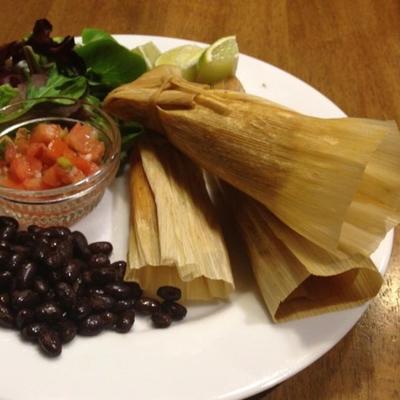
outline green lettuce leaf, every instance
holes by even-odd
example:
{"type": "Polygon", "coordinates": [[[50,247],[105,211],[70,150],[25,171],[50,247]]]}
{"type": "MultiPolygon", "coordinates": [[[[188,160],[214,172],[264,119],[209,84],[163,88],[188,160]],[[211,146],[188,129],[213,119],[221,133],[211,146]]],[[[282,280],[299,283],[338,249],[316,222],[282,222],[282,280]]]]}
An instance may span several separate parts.
{"type": "Polygon", "coordinates": [[[8,84],[4,84],[0,86],[0,107],[3,107],[9,104],[14,97],[18,95],[18,93],[19,93],[17,89],[8,84]]]}
{"type": "Polygon", "coordinates": [[[75,49],[80,57],[82,57],[89,71],[97,78],[99,83],[106,86],[110,89],[132,81],[136,79],[146,71],[147,67],[143,57],[130,51],[116,42],[113,38],[104,38],[91,41],[84,45],[75,49]]]}

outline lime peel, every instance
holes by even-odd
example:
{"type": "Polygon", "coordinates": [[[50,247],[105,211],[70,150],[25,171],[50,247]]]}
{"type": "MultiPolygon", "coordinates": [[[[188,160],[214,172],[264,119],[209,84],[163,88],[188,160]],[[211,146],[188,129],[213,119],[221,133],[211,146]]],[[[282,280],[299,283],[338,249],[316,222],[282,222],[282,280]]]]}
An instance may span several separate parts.
{"type": "Polygon", "coordinates": [[[227,36],[229,37],[220,38],[206,49],[198,61],[196,81],[204,83],[214,83],[232,76],[235,74],[237,67],[239,55],[239,49],[235,36],[227,36]]]}

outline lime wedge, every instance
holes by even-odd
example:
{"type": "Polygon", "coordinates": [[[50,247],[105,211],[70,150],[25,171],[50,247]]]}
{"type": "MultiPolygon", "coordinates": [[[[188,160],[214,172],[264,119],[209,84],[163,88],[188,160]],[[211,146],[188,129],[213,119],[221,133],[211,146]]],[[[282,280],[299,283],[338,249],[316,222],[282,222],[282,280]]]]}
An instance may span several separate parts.
{"type": "Polygon", "coordinates": [[[182,70],[183,77],[188,80],[191,81],[195,79],[197,71],[197,65],[198,61],[204,50],[204,49],[198,46],[192,45],[184,45],[169,50],[161,54],[157,59],[154,66],[164,65],[166,64],[171,65],[175,65],[181,68],[182,70]]]}
{"type": "Polygon", "coordinates": [[[143,57],[149,70],[153,68],[156,60],[161,54],[160,50],[157,47],[152,41],[151,41],[132,49],[132,52],[137,54],[143,57]]]}
{"type": "Polygon", "coordinates": [[[227,78],[234,75],[236,71],[239,55],[238,45],[235,36],[228,36],[218,40],[206,49],[198,61],[196,81],[204,83],[213,83],[227,78]]]}

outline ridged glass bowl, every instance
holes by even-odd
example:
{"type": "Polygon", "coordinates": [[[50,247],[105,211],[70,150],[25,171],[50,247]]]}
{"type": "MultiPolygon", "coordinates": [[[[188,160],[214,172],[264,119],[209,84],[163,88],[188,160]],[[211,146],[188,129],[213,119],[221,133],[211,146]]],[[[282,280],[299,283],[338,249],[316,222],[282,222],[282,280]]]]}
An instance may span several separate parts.
{"type": "Polygon", "coordinates": [[[41,101],[30,100],[13,104],[0,109],[0,138],[5,135],[11,135],[20,127],[31,127],[42,122],[59,124],[70,127],[77,122],[83,122],[88,123],[97,128],[105,145],[105,152],[102,164],[97,172],[76,183],[58,188],[34,191],[8,188],[0,185],[0,215],[9,215],[17,218],[22,226],[36,224],[41,226],[62,225],[71,225],[89,213],[99,202],[103,196],[106,188],[113,180],[119,167],[121,138],[119,130],[114,120],[98,107],[78,100],[63,98],[51,98],[39,100],[41,101]]]}

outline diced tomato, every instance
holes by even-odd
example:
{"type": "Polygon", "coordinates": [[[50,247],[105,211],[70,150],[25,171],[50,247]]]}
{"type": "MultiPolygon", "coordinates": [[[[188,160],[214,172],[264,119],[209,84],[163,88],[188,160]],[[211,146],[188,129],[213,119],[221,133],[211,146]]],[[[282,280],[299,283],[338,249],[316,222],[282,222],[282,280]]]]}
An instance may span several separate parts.
{"type": "Polygon", "coordinates": [[[59,138],[56,138],[49,143],[48,147],[45,152],[44,159],[45,162],[50,164],[55,162],[58,158],[63,156],[68,158],[75,157],[76,153],[72,150],[70,149],[66,143],[66,142],[59,138]]]}
{"type": "Polygon", "coordinates": [[[86,159],[90,161],[97,162],[101,162],[103,156],[105,151],[105,147],[103,142],[99,141],[95,140],[97,141],[93,141],[91,149],[86,155],[86,159]]]}
{"type": "Polygon", "coordinates": [[[78,156],[71,159],[70,158],[71,163],[80,170],[87,176],[94,174],[99,168],[96,163],[91,162],[78,156]]]}
{"type": "Polygon", "coordinates": [[[59,177],[63,184],[70,184],[75,183],[85,178],[85,176],[83,172],[77,168],[75,167],[65,169],[61,167],[57,166],[57,173],[59,177]]]}
{"type": "Polygon", "coordinates": [[[18,182],[22,182],[27,179],[33,176],[33,172],[32,171],[29,163],[26,157],[22,155],[15,157],[11,162],[9,171],[10,177],[18,182]]]}
{"type": "Polygon", "coordinates": [[[31,138],[31,142],[36,142],[48,144],[54,139],[61,136],[62,132],[62,128],[58,125],[54,124],[40,123],[34,127],[32,131],[31,138]]]}
{"type": "Polygon", "coordinates": [[[16,134],[14,142],[18,151],[21,153],[25,153],[27,149],[29,146],[30,140],[30,136],[29,131],[25,128],[19,128],[16,133],[16,134]]]}
{"type": "Polygon", "coordinates": [[[30,178],[23,181],[23,187],[28,190],[42,190],[46,188],[45,185],[44,185],[41,177],[32,177],[34,178],[30,178]]]}
{"type": "Polygon", "coordinates": [[[61,139],[57,138],[56,138],[49,143],[45,153],[45,158],[50,160],[54,162],[60,157],[64,155],[64,153],[68,148],[67,144],[61,139]]]}
{"type": "Polygon", "coordinates": [[[9,163],[16,157],[17,151],[17,150],[14,144],[7,144],[4,157],[6,162],[9,163]]]}
{"type": "Polygon", "coordinates": [[[47,186],[47,187],[54,188],[61,186],[62,186],[62,182],[58,174],[58,168],[60,168],[56,165],[54,165],[44,171],[43,174],[42,178],[43,184],[47,186]]]}
{"type": "Polygon", "coordinates": [[[30,143],[29,146],[26,151],[26,155],[29,157],[34,157],[40,159],[42,158],[44,153],[47,149],[46,145],[42,143],[36,142],[32,142],[34,143],[30,143]]]}
{"type": "Polygon", "coordinates": [[[39,159],[35,157],[29,156],[27,154],[26,158],[28,162],[30,170],[31,171],[33,175],[40,173],[42,169],[42,161],[39,159]]]}
{"type": "Polygon", "coordinates": [[[66,137],[66,141],[70,147],[71,147],[76,151],[80,153],[86,154],[90,152],[93,147],[93,144],[99,142],[95,136],[95,132],[94,128],[89,125],[77,123],[75,124],[66,137]]]}
{"type": "Polygon", "coordinates": [[[14,141],[7,136],[7,143],[3,160],[0,160],[0,185],[27,190],[39,190],[59,187],[77,182],[98,171],[105,151],[104,143],[97,139],[97,131],[89,125],[79,123],[74,125],[70,132],[58,125],[41,123],[35,126],[30,134],[24,127],[17,131],[14,141]]]}
{"type": "Polygon", "coordinates": [[[14,189],[23,189],[23,187],[22,183],[17,182],[9,177],[7,176],[1,176],[0,179],[0,185],[3,186],[14,189]]]}

